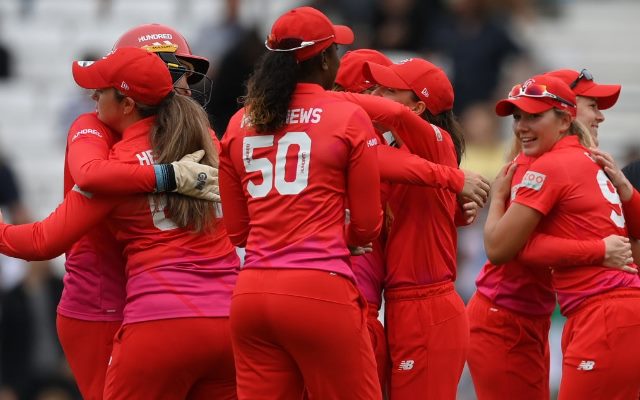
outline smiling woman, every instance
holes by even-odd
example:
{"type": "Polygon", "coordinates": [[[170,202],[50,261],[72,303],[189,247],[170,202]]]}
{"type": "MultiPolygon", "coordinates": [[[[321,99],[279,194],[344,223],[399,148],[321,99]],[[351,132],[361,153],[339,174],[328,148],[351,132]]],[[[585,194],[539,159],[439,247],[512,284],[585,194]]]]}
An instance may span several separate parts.
{"type": "Polygon", "coordinates": [[[594,144],[598,145],[598,131],[599,125],[606,119],[601,111],[612,107],[617,102],[621,89],[621,85],[602,84],[596,83],[593,76],[588,70],[584,69],[579,72],[574,70],[563,69],[549,72],[545,75],[547,75],[559,78],[569,85],[576,96],[577,102],[577,114],[576,118],[587,129],[593,138],[594,144]]]}
{"type": "Polygon", "coordinates": [[[562,239],[603,240],[623,238],[620,244],[622,259],[633,268],[606,269],[607,257],[566,268],[558,268],[549,261],[546,265],[554,267],[550,280],[562,313],[568,318],[563,333],[563,373],[559,399],[572,399],[584,397],[609,398],[635,398],[640,388],[640,352],[631,351],[632,343],[640,332],[640,279],[630,256],[628,232],[623,212],[631,209],[620,198],[609,178],[584,145],[591,137],[574,124],[576,112],[575,97],[568,84],[555,77],[540,75],[529,80],[496,105],[496,113],[501,116],[514,115],[514,134],[522,145],[524,156],[536,157],[524,163],[519,158],[500,173],[492,188],[492,199],[485,229],[485,248],[490,261],[496,265],[512,261],[531,238],[535,229],[562,239]],[[533,93],[527,89],[534,85],[539,86],[533,93]],[[515,174],[521,177],[520,184],[515,178],[515,174]],[[580,329],[586,326],[592,327],[587,330],[580,329]]]}

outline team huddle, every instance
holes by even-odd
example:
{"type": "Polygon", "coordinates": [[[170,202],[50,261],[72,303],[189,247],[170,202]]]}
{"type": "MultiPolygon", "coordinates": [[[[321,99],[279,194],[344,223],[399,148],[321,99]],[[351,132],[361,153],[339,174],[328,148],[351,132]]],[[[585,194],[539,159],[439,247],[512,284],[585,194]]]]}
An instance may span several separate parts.
{"type": "Polygon", "coordinates": [[[640,196],[609,155],[597,149],[597,130],[604,110],[616,104],[621,86],[597,84],[588,71],[559,70],[537,75],[515,86],[495,107],[497,116],[513,118],[514,144],[509,162],[491,184],[479,174],[458,168],[465,150],[464,133],[453,112],[454,90],[443,69],[418,57],[395,63],[377,50],[360,49],[338,56],[337,46],[353,44],[354,33],[310,6],[284,12],[272,25],[265,52],[248,81],[243,107],[232,118],[220,142],[211,128],[203,106],[208,60],[193,54],[181,34],[162,24],[141,25],[125,33],[107,56],[94,62],[76,61],[71,71],[78,86],[92,90],[97,112],[80,115],[68,130],[63,203],[44,221],[22,225],[0,224],[0,253],[29,260],[48,259],[66,252],[65,288],[58,307],[57,334],[84,399],[364,399],[454,399],[465,362],[469,367],[478,399],[549,399],[549,326],[557,302],[567,319],[562,338],[563,364],[559,399],[637,399],[640,394],[640,280],[632,253],[632,238],[640,238],[640,196]],[[477,291],[466,306],[455,290],[458,228],[474,223],[479,209],[489,204],[483,240],[488,260],[477,279],[477,291]],[[384,326],[377,319],[384,299],[384,326]],[[235,248],[245,248],[242,264],[235,248]]]}

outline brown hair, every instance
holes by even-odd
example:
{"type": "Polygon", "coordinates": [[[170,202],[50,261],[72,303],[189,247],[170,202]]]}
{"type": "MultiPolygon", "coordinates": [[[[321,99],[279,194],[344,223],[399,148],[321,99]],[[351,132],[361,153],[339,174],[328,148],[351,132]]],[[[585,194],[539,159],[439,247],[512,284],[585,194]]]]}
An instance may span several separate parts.
{"type": "MultiPolygon", "coordinates": [[[[155,162],[160,163],[170,163],[178,160],[185,155],[201,149],[205,150],[205,156],[199,163],[218,167],[218,155],[213,143],[209,128],[208,118],[202,107],[192,98],[173,92],[160,105],[152,107],[137,103],[136,107],[142,116],[156,115],[155,123],[150,132],[150,140],[155,162]]],[[[180,227],[185,227],[198,232],[207,231],[215,226],[216,214],[214,203],[186,196],[176,193],[166,193],[167,202],[165,208],[168,218],[180,227]]]]}

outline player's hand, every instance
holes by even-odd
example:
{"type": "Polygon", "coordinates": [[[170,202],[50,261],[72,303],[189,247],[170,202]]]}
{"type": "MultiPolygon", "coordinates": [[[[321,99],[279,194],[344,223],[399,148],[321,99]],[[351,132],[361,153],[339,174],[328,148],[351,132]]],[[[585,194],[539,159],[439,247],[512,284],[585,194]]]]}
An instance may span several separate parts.
{"type": "Polygon", "coordinates": [[[0,223],[4,223],[4,219],[1,210],[0,213],[0,223]]]}
{"type": "Polygon", "coordinates": [[[491,194],[492,198],[499,199],[504,201],[508,200],[510,196],[512,179],[516,169],[516,163],[510,162],[503,167],[500,171],[491,185],[491,194]]]}
{"type": "Polygon", "coordinates": [[[473,223],[477,217],[480,206],[474,201],[467,201],[461,205],[463,213],[463,217],[465,224],[465,226],[473,223]]]}
{"type": "Polygon", "coordinates": [[[622,171],[618,167],[612,156],[608,153],[594,147],[591,147],[590,151],[596,162],[602,167],[616,189],[622,201],[628,201],[633,196],[633,187],[622,171]]]}
{"type": "Polygon", "coordinates": [[[192,197],[209,201],[220,202],[220,197],[218,179],[218,169],[207,165],[198,163],[205,155],[205,150],[199,150],[185,156],[178,161],[171,163],[173,167],[176,181],[176,192],[192,197]]]}
{"type": "Polygon", "coordinates": [[[373,249],[372,247],[372,243],[368,243],[368,244],[361,246],[348,246],[349,249],[352,256],[356,256],[363,255],[367,253],[372,253],[373,249]]]}
{"type": "Polygon", "coordinates": [[[639,273],[635,268],[628,266],[633,263],[631,247],[629,238],[617,235],[611,235],[603,239],[605,246],[605,256],[603,261],[603,265],[609,267],[622,270],[631,273],[639,273]]]}
{"type": "Polygon", "coordinates": [[[479,207],[483,207],[487,200],[490,190],[490,183],[485,177],[472,171],[462,170],[464,174],[464,185],[459,195],[475,202],[479,207]]]}

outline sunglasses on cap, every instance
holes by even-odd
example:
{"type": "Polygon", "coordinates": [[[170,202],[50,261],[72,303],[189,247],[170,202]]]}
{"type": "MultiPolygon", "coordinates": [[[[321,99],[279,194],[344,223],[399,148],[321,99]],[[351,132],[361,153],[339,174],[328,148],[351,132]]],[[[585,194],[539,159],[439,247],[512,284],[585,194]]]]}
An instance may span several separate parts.
{"type": "Polygon", "coordinates": [[[270,35],[265,42],[265,46],[269,51],[284,52],[293,51],[305,48],[316,44],[323,41],[328,40],[335,37],[335,35],[331,35],[327,37],[319,39],[308,41],[303,41],[302,39],[292,38],[283,39],[279,41],[277,41],[270,35]]]}
{"type": "Polygon", "coordinates": [[[518,84],[513,87],[510,92],[508,97],[511,98],[526,97],[537,98],[541,98],[545,97],[553,99],[574,108],[577,106],[569,101],[563,98],[552,93],[547,91],[546,85],[536,84],[532,84],[525,86],[518,84]]]}
{"type": "Polygon", "coordinates": [[[572,89],[573,89],[577,86],[580,81],[580,80],[584,79],[589,81],[593,81],[594,79],[592,74],[586,69],[581,69],[580,73],[576,79],[568,86],[572,89]]]}

